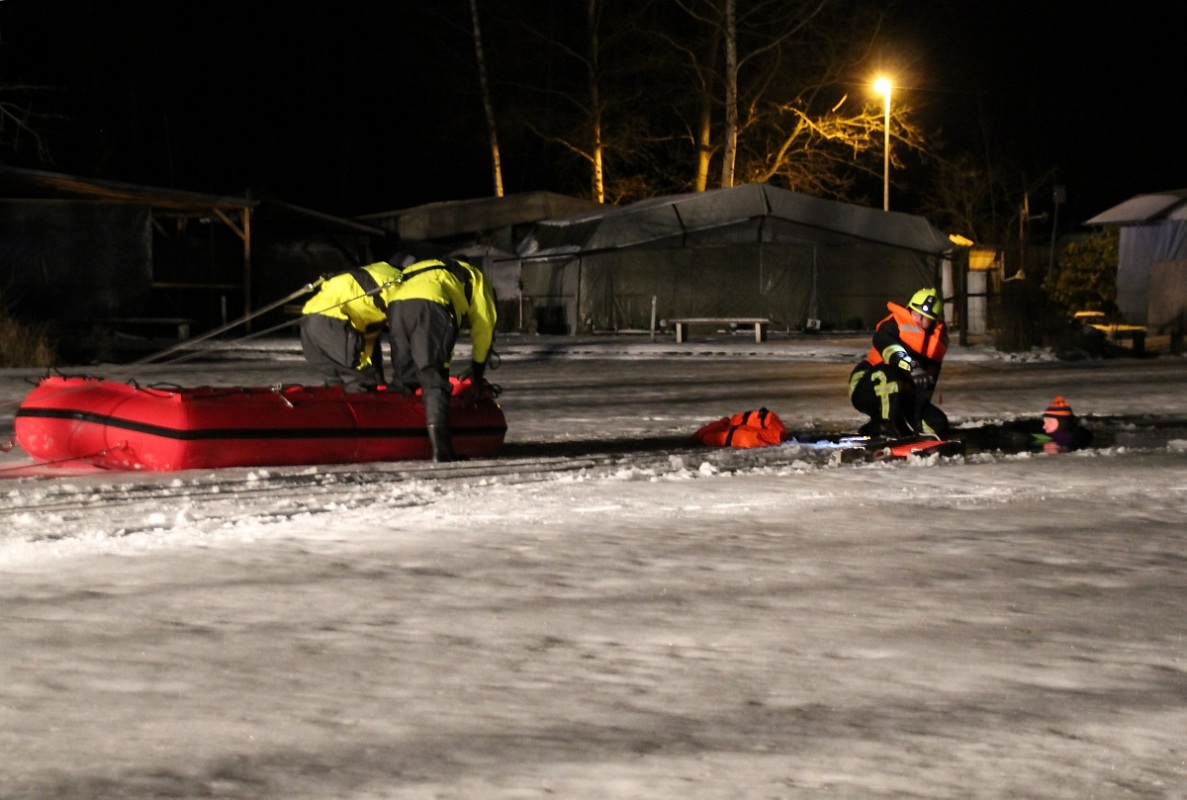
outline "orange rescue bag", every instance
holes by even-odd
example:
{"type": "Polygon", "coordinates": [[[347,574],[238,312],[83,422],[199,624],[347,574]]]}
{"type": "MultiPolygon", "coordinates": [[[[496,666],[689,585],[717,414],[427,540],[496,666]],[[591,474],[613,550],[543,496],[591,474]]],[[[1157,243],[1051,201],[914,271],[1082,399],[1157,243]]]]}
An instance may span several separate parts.
{"type": "Polygon", "coordinates": [[[744,448],[760,447],[780,444],[786,428],[775,412],[770,411],[764,407],[756,411],[749,411],[722,418],[706,425],[697,431],[696,437],[705,445],[744,448]]]}

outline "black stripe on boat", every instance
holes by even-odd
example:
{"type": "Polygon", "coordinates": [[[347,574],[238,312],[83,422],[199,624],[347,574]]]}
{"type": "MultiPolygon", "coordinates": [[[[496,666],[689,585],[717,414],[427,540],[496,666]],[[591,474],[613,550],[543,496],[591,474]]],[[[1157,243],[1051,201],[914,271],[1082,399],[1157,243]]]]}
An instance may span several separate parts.
{"type": "MultiPolygon", "coordinates": [[[[340,427],[302,428],[217,428],[182,430],[123,419],[111,416],[65,409],[21,408],[16,413],[17,417],[73,420],[117,429],[133,431],[169,439],[186,441],[240,439],[257,440],[290,439],[328,439],[427,438],[427,429],[422,427],[376,428],[344,428],[340,427]]],[[[461,427],[451,429],[452,438],[506,434],[506,425],[461,427]]]]}

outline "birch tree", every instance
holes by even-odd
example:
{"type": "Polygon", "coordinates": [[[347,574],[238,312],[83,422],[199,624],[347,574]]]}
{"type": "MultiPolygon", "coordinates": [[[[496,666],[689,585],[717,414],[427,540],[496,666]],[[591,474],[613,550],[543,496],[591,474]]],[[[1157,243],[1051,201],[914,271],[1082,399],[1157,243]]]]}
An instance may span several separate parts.
{"type": "Polygon", "coordinates": [[[564,3],[537,19],[520,19],[513,22],[517,40],[534,45],[519,49],[521,83],[515,86],[520,124],[543,141],[580,161],[590,198],[602,203],[622,198],[621,190],[611,185],[624,183],[623,170],[612,176],[612,159],[621,154],[627,162],[645,150],[639,143],[647,127],[647,87],[641,78],[643,71],[636,17],[651,1],[587,0],[578,7],[564,3]]]}
{"type": "Polygon", "coordinates": [[[477,0],[470,0],[472,28],[481,93],[488,133],[492,162],[492,173],[494,193],[497,198],[504,195],[501,161],[493,104],[490,91],[477,4],[477,0]]]}
{"type": "MultiPolygon", "coordinates": [[[[709,187],[710,162],[720,157],[721,187],[751,182],[776,182],[805,193],[846,198],[881,167],[881,160],[870,157],[881,152],[885,126],[875,99],[863,90],[870,77],[871,47],[878,37],[880,19],[877,13],[839,0],[674,0],[674,6],[695,28],[675,34],[657,27],[654,34],[673,57],[670,70],[685,72],[688,101],[684,105],[685,130],[694,152],[691,187],[699,192],[709,187]]],[[[901,100],[893,108],[893,160],[900,166],[907,153],[920,151],[925,141],[921,131],[911,120],[909,105],[901,100]]]]}

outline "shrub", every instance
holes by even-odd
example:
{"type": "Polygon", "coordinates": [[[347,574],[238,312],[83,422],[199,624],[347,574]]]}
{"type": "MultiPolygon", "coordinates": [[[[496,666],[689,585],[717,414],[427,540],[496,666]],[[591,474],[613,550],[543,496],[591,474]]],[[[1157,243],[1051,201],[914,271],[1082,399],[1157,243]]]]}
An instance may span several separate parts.
{"type": "Polygon", "coordinates": [[[1053,280],[1049,278],[1052,298],[1072,312],[1086,310],[1099,310],[1108,313],[1115,311],[1116,289],[1116,276],[1119,258],[1119,233],[1117,229],[1109,228],[1067,245],[1059,259],[1058,271],[1053,280]]]}
{"type": "Polygon", "coordinates": [[[56,362],[56,352],[48,333],[44,327],[25,323],[0,312],[0,367],[50,367],[56,362]]]}

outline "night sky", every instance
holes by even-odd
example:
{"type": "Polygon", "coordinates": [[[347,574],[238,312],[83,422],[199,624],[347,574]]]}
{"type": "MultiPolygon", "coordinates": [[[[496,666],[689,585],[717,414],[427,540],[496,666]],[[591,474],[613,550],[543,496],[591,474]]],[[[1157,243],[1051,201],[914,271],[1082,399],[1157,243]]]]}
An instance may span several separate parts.
{"type": "MultiPolygon", "coordinates": [[[[35,108],[62,115],[46,123],[55,163],[43,166],[5,152],[3,161],[75,174],[196,191],[240,195],[247,190],[335,214],[352,215],[492,194],[484,118],[478,91],[466,0],[309,0],[305,2],[138,0],[0,0],[0,81],[53,87],[35,95],[35,108]]],[[[1067,0],[902,0],[880,56],[899,73],[924,124],[941,125],[951,147],[1011,153],[1034,175],[1049,169],[1067,189],[1066,219],[1083,220],[1137,193],[1187,188],[1187,158],[1183,153],[1182,46],[1187,40],[1187,4],[1135,1],[1101,11],[1067,0]]],[[[542,189],[575,193],[573,175],[527,149],[504,161],[507,193],[542,189]]],[[[578,0],[480,0],[480,8],[503,6],[530,10],[578,0]]],[[[494,54],[513,52],[514,42],[490,43],[494,54]]],[[[1034,198],[1037,212],[1050,198],[1034,198]]]]}
{"type": "MultiPolygon", "coordinates": [[[[943,127],[948,138],[972,151],[984,146],[1012,152],[1033,176],[1054,169],[1055,182],[1067,186],[1067,218],[1082,221],[1136,194],[1187,188],[1187,157],[1184,153],[1184,127],[1187,123],[1187,91],[1182,86],[1183,42],[1187,41],[1187,4],[1139,0],[1107,6],[1064,0],[905,0],[896,27],[907,72],[912,76],[911,98],[932,122],[943,127]]],[[[1050,209],[1050,197],[1037,198],[1038,211],[1050,209]]]]}

